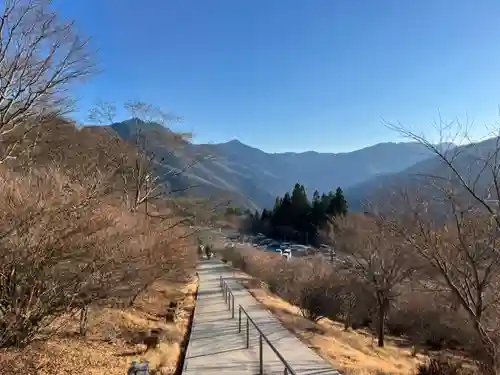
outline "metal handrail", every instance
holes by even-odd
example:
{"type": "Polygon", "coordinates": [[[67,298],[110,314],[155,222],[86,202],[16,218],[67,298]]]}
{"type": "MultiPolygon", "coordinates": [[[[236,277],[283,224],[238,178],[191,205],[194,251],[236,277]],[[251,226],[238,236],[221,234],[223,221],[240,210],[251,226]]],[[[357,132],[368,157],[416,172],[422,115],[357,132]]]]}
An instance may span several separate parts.
{"type": "MultiPolygon", "coordinates": [[[[295,371],[291,367],[254,321],[249,315],[247,311],[239,303],[238,308],[238,333],[241,333],[242,327],[242,311],[246,318],[246,348],[250,348],[249,341],[250,336],[249,331],[249,324],[250,322],[259,333],[259,375],[264,375],[263,362],[263,341],[265,341],[282,363],[284,367],[283,375],[296,375],[295,371]]],[[[228,310],[231,310],[232,319],[235,319],[235,300],[233,292],[221,274],[220,279],[220,286],[222,290],[225,301],[228,305],[228,310]]]]}

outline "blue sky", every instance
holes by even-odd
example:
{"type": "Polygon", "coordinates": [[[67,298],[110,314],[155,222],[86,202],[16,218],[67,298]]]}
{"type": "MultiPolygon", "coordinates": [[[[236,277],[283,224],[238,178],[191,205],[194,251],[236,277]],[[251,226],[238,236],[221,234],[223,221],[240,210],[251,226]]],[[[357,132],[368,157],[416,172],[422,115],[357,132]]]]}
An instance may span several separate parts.
{"type": "Polygon", "coordinates": [[[383,126],[381,119],[397,121],[434,136],[430,124],[441,112],[442,118],[475,121],[474,137],[484,136],[484,125],[497,121],[500,98],[500,2],[496,0],[376,0],[133,0],[92,0],[72,1],[60,0],[55,2],[65,16],[74,18],[80,30],[92,37],[93,46],[98,49],[98,60],[103,72],[78,90],[79,111],[76,115],[80,120],[98,98],[115,101],[142,100],[183,116],[185,122],[175,128],[194,132],[197,142],[220,142],[235,139],[270,152],[314,150],[325,152],[343,152],[381,142],[401,140],[397,135],[383,126]]]}

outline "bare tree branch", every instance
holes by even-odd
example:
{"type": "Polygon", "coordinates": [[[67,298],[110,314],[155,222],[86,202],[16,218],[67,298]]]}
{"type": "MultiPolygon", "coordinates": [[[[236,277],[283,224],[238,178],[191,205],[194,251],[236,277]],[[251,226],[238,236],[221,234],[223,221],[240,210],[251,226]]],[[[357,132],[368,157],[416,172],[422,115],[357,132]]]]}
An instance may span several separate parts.
{"type": "Polygon", "coordinates": [[[375,215],[368,217],[360,215],[356,216],[351,215],[344,218],[334,218],[333,220],[336,231],[335,240],[337,253],[341,254],[344,265],[352,275],[365,284],[371,289],[378,306],[378,346],[384,346],[384,324],[391,302],[399,293],[398,288],[413,275],[417,266],[407,246],[401,243],[400,239],[388,230],[382,218],[375,215]]]}
{"type": "Polygon", "coordinates": [[[76,34],[72,22],[63,22],[52,9],[48,0],[7,0],[0,9],[0,142],[1,148],[0,163],[11,158],[15,158],[28,133],[44,122],[55,116],[63,116],[72,109],[73,101],[69,93],[73,84],[95,72],[92,55],[89,51],[88,42],[76,34]]]}

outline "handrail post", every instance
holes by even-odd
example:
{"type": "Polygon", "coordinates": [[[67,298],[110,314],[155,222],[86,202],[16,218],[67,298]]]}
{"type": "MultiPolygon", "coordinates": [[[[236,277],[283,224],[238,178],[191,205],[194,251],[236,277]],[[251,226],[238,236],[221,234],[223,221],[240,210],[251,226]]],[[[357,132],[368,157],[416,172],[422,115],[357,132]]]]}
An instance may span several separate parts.
{"type": "Polygon", "coordinates": [[[247,315],[246,324],[246,348],[249,348],[249,319],[247,315]]]}
{"type": "Polygon", "coordinates": [[[239,304],[238,315],[238,333],[241,333],[241,307],[239,304]]]}
{"type": "MultiPolygon", "coordinates": [[[[242,315],[244,312],[246,319],[246,348],[249,349],[250,347],[250,322],[254,326],[257,332],[259,341],[259,370],[258,375],[264,375],[264,360],[263,345],[265,340],[266,343],[274,353],[279,359],[284,367],[283,372],[284,375],[295,375],[295,371],[292,369],[288,363],[274,346],[269,340],[258,326],[256,322],[252,320],[240,303],[238,306],[238,333],[241,333],[242,329],[241,325],[242,323],[242,315]]],[[[233,303],[233,319],[234,317],[234,296],[231,290],[229,289],[233,303]]]]}
{"type": "Polygon", "coordinates": [[[235,301],[234,294],[232,294],[232,319],[236,318],[235,317],[235,301]]]}
{"type": "Polygon", "coordinates": [[[261,333],[259,336],[259,370],[260,370],[259,374],[262,375],[263,375],[263,337],[261,333]]]}
{"type": "Polygon", "coordinates": [[[227,298],[228,306],[228,310],[231,310],[231,299],[232,293],[229,289],[228,292],[228,300],[227,298]]]}

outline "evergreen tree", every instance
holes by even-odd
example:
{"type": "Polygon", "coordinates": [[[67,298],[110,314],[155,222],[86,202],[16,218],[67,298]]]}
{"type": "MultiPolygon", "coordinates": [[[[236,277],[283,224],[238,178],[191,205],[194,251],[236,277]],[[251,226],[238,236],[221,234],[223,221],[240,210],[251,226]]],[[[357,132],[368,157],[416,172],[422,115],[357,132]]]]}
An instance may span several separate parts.
{"type": "Polygon", "coordinates": [[[315,190],[313,194],[312,202],[314,206],[314,203],[319,203],[320,205],[321,201],[321,198],[318,190],[315,190]]]}
{"type": "Polygon", "coordinates": [[[348,211],[348,207],[347,202],[344,196],[342,189],[338,187],[330,203],[330,213],[335,216],[344,216],[346,215],[348,211]]]}
{"type": "Polygon", "coordinates": [[[344,216],[347,215],[348,211],[348,204],[343,192],[343,190],[339,187],[338,186],[336,193],[336,198],[338,202],[338,206],[339,208],[338,212],[342,215],[344,216]]]}
{"type": "Polygon", "coordinates": [[[337,188],[336,191],[331,191],[326,194],[315,191],[310,202],[305,188],[302,184],[296,183],[293,188],[291,193],[285,193],[283,197],[276,197],[273,209],[265,209],[259,214],[257,211],[254,216],[255,223],[252,227],[254,231],[261,231],[271,237],[291,239],[308,243],[314,240],[321,229],[324,229],[329,216],[347,215],[347,203],[341,188],[337,188]]]}
{"type": "Polygon", "coordinates": [[[311,222],[314,226],[318,228],[324,225],[326,218],[325,205],[323,197],[320,197],[319,192],[315,191],[313,198],[311,210],[311,222]]]}
{"type": "Polygon", "coordinates": [[[303,185],[297,183],[294,187],[291,197],[292,208],[291,213],[292,224],[295,229],[301,232],[306,231],[308,227],[307,218],[310,213],[311,207],[309,203],[305,189],[303,185]]]}
{"type": "Polygon", "coordinates": [[[268,219],[272,216],[272,212],[266,209],[263,209],[261,216],[261,220],[263,221],[268,219]]]}
{"type": "Polygon", "coordinates": [[[345,200],[342,190],[339,188],[337,188],[336,192],[332,194],[331,198],[327,207],[326,210],[327,215],[331,216],[335,216],[344,215],[347,213],[347,203],[345,200]]]}
{"type": "Polygon", "coordinates": [[[281,201],[281,203],[274,214],[271,219],[271,223],[275,229],[277,226],[287,226],[292,224],[293,212],[293,207],[290,195],[289,193],[286,193],[281,201]]]}
{"type": "Polygon", "coordinates": [[[281,205],[282,203],[282,198],[278,197],[276,197],[275,203],[272,211],[273,213],[274,214],[275,214],[281,205]]]}

